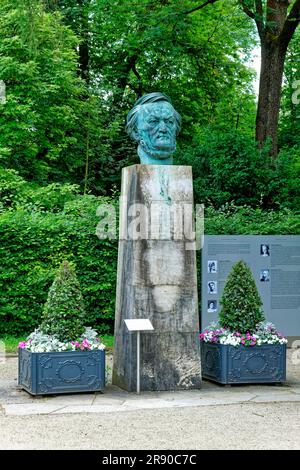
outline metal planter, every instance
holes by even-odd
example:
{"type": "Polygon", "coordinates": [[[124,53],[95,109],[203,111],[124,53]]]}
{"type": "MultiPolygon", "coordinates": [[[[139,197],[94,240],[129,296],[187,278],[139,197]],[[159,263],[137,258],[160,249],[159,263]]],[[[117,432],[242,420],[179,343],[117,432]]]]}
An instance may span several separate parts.
{"type": "Polygon", "coordinates": [[[235,347],[234,346],[201,342],[202,378],[210,380],[223,384],[263,383],[280,383],[286,381],[286,345],[272,345],[268,344],[259,346],[247,347],[242,345],[235,347]]]}
{"type": "Polygon", "coordinates": [[[105,385],[105,350],[83,351],[75,351],[40,353],[34,353],[24,349],[20,349],[19,354],[18,377],[18,384],[25,390],[33,395],[42,395],[100,391],[104,389],[105,385]]]}

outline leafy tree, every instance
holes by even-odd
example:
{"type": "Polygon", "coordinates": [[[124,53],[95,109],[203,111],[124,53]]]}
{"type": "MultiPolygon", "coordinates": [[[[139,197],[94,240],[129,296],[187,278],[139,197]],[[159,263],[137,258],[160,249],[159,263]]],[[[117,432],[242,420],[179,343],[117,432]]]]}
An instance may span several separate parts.
{"type": "Polygon", "coordinates": [[[143,0],[135,4],[133,9],[132,2],[96,0],[94,8],[95,22],[93,32],[94,41],[91,56],[91,65],[95,74],[99,74],[99,85],[112,97],[111,106],[117,105],[126,111],[135,99],[144,93],[156,90],[165,91],[171,95],[176,106],[186,120],[186,125],[190,125],[188,132],[190,136],[196,122],[201,123],[214,116],[215,106],[226,92],[235,92],[237,88],[249,92],[247,81],[251,75],[244,65],[241,53],[247,54],[251,48],[252,36],[252,27],[244,21],[243,16],[234,5],[224,2],[215,8],[193,15],[187,15],[191,1],[162,1],[151,2],[143,0]],[[238,34],[233,31],[233,24],[239,24],[238,34]]]}
{"type": "Polygon", "coordinates": [[[40,328],[45,334],[56,335],[61,341],[77,339],[83,333],[86,318],[86,314],[82,295],[80,287],[74,268],[65,260],[61,265],[57,273],[53,283],[49,291],[48,298],[43,311],[43,318],[40,328]]]}
{"type": "Polygon", "coordinates": [[[300,30],[298,29],[293,38],[288,49],[285,64],[282,99],[281,103],[280,126],[279,143],[281,147],[291,147],[300,148],[300,30]]]}
{"type": "Polygon", "coordinates": [[[59,14],[45,13],[41,2],[37,0],[2,0],[0,6],[0,76],[6,84],[6,103],[0,103],[0,123],[1,127],[0,144],[0,166],[17,169],[23,177],[43,184],[49,180],[70,180],[71,176],[81,168],[82,179],[84,172],[84,157],[75,150],[82,139],[82,96],[84,92],[83,83],[77,78],[77,55],[76,51],[77,39],[70,29],[62,25],[59,14]]]}
{"type": "Polygon", "coordinates": [[[4,169],[0,168],[0,212],[4,212],[8,210],[15,210],[27,208],[27,210],[36,211],[58,212],[63,210],[65,203],[74,199],[79,190],[77,185],[53,183],[45,186],[40,186],[33,182],[28,182],[18,174],[15,170],[9,169],[4,169]]]}
{"type": "Polygon", "coordinates": [[[175,164],[191,165],[193,169],[195,199],[197,203],[202,203],[219,208],[225,204],[232,202],[238,205],[247,205],[252,207],[271,208],[277,209],[282,203],[289,207],[295,197],[295,191],[289,195],[284,189],[287,185],[287,179],[292,177],[283,156],[274,165],[268,157],[268,147],[258,149],[253,137],[238,131],[225,131],[209,128],[200,137],[196,136],[189,144],[180,147],[175,160],[175,164]]]}
{"type": "MultiPolygon", "coordinates": [[[[225,2],[213,9],[201,12],[201,16],[182,14],[182,9],[189,10],[192,2],[188,0],[176,1],[156,1],[142,0],[138,2],[119,0],[115,1],[97,0],[93,2],[86,0],[83,7],[89,11],[89,92],[98,97],[102,104],[103,123],[107,133],[103,140],[106,144],[105,153],[116,163],[109,166],[111,173],[111,183],[117,182],[121,167],[138,161],[134,146],[124,132],[124,117],[137,97],[143,93],[160,90],[170,94],[176,107],[183,117],[183,130],[178,140],[189,141],[191,134],[198,133],[200,128],[209,122],[214,125],[224,125],[228,130],[230,126],[244,128],[254,122],[254,98],[250,84],[252,73],[245,65],[245,60],[250,51],[253,42],[252,25],[244,21],[244,16],[234,4],[225,2]],[[238,25],[236,32],[233,25],[238,25]]],[[[65,22],[81,37],[81,42],[85,40],[81,30],[80,2],[75,0],[69,1],[62,0],[53,3],[61,12],[65,22]]],[[[103,167],[98,164],[96,155],[90,157],[90,187],[94,187],[103,175],[103,167]]]]}
{"type": "Polygon", "coordinates": [[[278,128],[280,105],[282,83],[284,68],[288,47],[300,22],[300,0],[255,0],[239,0],[244,12],[255,22],[260,39],[261,47],[261,66],[259,95],[256,122],[256,139],[262,146],[269,138],[271,141],[271,154],[277,157],[278,149],[278,128]]]}
{"type": "Polygon", "coordinates": [[[86,80],[88,82],[90,78],[89,74],[90,70],[90,46],[91,30],[90,26],[92,21],[91,14],[91,6],[94,2],[91,0],[45,0],[45,7],[47,11],[60,11],[66,24],[70,26],[75,33],[80,39],[78,46],[79,55],[78,56],[79,73],[82,79],[86,80]]]}
{"type": "MultiPolygon", "coordinates": [[[[271,143],[270,154],[277,157],[278,151],[278,128],[282,83],[285,61],[289,45],[300,22],[300,0],[239,0],[238,2],[246,15],[253,20],[256,26],[260,41],[261,49],[261,63],[260,82],[258,104],[256,118],[256,140],[262,147],[269,139],[271,143]]],[[[220,4],[223,0],[208,0],[188,9],[182,8],[182,15],[190,15],[203,10],[210,5],[215,4],[214,8],[220,4]]]]}
{"type": "Polygon", "coordinates": [[[250,332],[254,332],[258,323],[265,320],[264,316],[261,309],[262,301],[258,292],[251,270],[244,261],[238,261],[233,267],[227,279],[221,300],[222,309],[220,313],[220,322],[221,326],[230,330],[243,333],[250,332]]]}
{"type": "Polygon", "coordinates": [[[280,152],[277,163],[278,171],[282,180],[280,191],[278,197],[278,202],[281,207],[286,207],[292,209],[295,214],[299,214],[300,200],[300,187],[299,183],[300,179],[300,159],[299,146],[295,146],[291,148],[285,147],[280,152]]]}

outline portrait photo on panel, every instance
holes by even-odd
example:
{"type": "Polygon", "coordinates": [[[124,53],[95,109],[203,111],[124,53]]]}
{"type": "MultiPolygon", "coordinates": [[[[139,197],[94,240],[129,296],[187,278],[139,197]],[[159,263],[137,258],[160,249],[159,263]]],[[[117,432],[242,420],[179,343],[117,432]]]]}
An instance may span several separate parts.
{"type": "Polygon", "coordinates": [[[208,293],[211,294],[216,294],[217,292],[217,281],[209,281],[207,285],[208,287],[208,293]]]}
{"type": "Polygon", "coordinates": [[[217,260],[208,260],[207,265],[207,269],[208,273],[212,274],[213,273],[217,273],[218,264],[217,260]]]}
{"type": "Polygon", "coordinates": [[[261,244],[260,247],[260,254],[261,256],[266,257],[270,256],[270,246],[267,244],[261,244]]]}
{"type": "Polygon", "coordinates": [[[260,272],[260,281],[263,282],[269,282],[270,280],[270,270],[268,269],[262,269],[260,272]]]}
{"type": "Polygon", "coordinates": [[[217,310],[217,301],[215,300],[208,300],[207,307],[207,312],[210,313],[215,313],[217,310]]]}

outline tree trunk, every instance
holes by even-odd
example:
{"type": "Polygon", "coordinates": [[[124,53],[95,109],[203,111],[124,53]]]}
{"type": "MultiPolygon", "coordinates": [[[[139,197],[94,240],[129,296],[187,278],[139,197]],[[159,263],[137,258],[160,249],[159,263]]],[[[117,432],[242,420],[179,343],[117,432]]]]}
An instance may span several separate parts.
{"type": "Polygon", "coordinates": [[[80,75],[82,79],[86,80],[86,82],[89,82],[89,45],[87,40],[86,40],[79,45],[79,63],[80,75]]]}
{"type": "Polygon", "coordinates": [[[266,141],[270,141],[270,154],[276,158],[278,151],[278,126],[280,106],[283,75],[287,47],[278,41],[270,40],[266,39],[262,41],[261,50],[262,55],[261,60],[261,67],[258,105],[256,121],[256,139],[261,147],[263,146],[266,141]]]}

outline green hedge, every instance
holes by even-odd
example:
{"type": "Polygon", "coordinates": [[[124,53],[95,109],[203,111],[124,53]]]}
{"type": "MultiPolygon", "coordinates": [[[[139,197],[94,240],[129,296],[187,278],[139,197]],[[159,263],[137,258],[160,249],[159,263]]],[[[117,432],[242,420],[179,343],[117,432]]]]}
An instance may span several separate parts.
{"type": "Polygon", "coordinates": [[[272,210],[263,210],[259,208],[252,208],[245,205],[239,207],[232,204],[228,204],[217,210],[209,206],[205,211],[205,233],[208,235],[300,235],[300,213],[286,208],[278,211],[272,210]]]}
{"type": "Polygon", "coordinates": [[[55,271],[63,259],[67,259],[75,264],[87,308],[87,323],[96,326],[103,332],[111,330],[113,325],[115,290],[117,262],[117,241],[99,240],[95,234],[95,230],[99,219],[96,215],[96,209],[100,202],[110,202],[106,199],[86,196],[67,203],[64,212],[57,213],[37,212],[31,213],[21,209],[6,212],[0,216],[0,234],[1,238],[0,255],[0,335],[7,334],[16,335],[32,331],[39,323],[43,305],[47,297],[48,290],[53,280],[55,271]]]}
{"type": "MultiPolygon", "coordinates": [[[[86,305],[87,315],[87,324],[96,327],[104,333],[113,330],[117,265],[117,240],[99,240],[95,234],[96,227],[99,220],[96,214],[96,210],[100,203],[114,203],[110,199],[91,196],[74,196],[64,204],[64,209],[54,213],[43,211],[39,208],[32,211],[18,206],[0,214],[0,234],[1,238],[0,255],[0,335],[19,335],[32,331],[39,323],[43,305],[46,300],[48,290],[53,280],[55,271],[64,258],[75,264],[86,305]]],[[[207,234],[300,234],[300,215],[287,210],[276,212],[229,205],[217,211],[208,207],[205,212],[205,230],[207,234]]]]}

